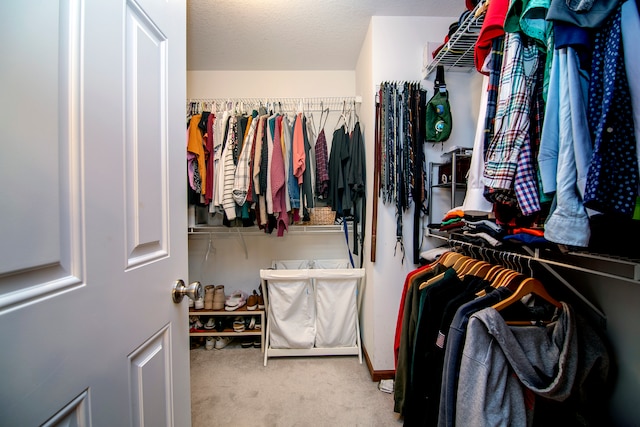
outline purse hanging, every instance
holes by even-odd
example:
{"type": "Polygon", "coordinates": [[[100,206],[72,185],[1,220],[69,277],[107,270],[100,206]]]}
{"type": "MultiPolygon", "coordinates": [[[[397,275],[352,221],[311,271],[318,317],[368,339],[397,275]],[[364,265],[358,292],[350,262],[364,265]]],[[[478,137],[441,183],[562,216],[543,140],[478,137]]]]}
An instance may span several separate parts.
{"type": "Polygon", "coordinates": [[[436,77],[434,83],[434,94],[427,103],[426,108],[426,141],[431,142],[444,142],[449,138],[452,128],[452,118],[444,74],[444,66],[437,66],[436,77]]]}

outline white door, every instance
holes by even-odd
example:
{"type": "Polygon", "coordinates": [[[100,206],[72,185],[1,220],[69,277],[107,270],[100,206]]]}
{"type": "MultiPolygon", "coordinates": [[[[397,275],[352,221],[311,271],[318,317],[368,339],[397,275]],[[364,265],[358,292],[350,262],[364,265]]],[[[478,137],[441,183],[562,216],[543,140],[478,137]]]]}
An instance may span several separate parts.
{"type": "Polygon", "coordinates": [[[176,279],[187,279],[185,144],[185,63],[186,11],[184,0],[2,0],[0,6],[0,426],[68,425],[73,426],[189,426],[190,420],[187,301],[174,305],[170,293],[176,279]]]}

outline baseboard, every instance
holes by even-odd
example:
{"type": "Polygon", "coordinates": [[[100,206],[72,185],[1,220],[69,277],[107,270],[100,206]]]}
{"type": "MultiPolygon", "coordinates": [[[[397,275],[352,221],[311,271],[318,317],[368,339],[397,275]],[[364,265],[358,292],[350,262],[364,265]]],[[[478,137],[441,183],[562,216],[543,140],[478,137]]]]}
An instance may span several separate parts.
{"type": "Polygon", "coordinates": [[[363,345],[363,355],[372,379],[372,382],[378,382],[384,379],[395,379],[395,370],[382,370],[374,371],[372,364],[365,347],[363,345]]]}

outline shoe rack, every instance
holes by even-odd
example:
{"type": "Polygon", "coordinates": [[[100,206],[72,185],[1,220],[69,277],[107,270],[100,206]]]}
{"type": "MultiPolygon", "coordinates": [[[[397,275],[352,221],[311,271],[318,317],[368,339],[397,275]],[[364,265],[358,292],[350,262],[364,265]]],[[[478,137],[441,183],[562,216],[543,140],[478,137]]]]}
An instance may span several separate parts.
{"type": "Polygon", "coordinates": [[[260,336],[261,350],[264,353],[265,333],[266,324],[265,321],[265,309],[247,310],[245,306],[232,311],[222,310],[213,310],[189,308],[189,316],[197,316],[201,317],[200,321],[204,324],[206,324],[202,317],[207,317],[214,316],[214,318],[223,317],[226,325],[232,325],[222,330],[212,329],[191,329],[189,335],[192,336],[202,337],[213,336],[240,337],[245,336],[260,336]],[[260,318],[260,328],[250,329],[246,329],[240,333],[233,330],[233,320],[237,317],[251,317],[255,316],[260,318]]]}

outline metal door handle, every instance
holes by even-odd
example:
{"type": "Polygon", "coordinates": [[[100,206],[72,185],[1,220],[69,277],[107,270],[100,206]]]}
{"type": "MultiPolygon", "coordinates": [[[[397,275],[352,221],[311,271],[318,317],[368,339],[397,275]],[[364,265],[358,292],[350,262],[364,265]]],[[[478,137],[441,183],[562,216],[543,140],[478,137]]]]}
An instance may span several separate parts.
{"type": "Polygon", "coordinates": [[[198,281],[193,282],[186,287],[183,280],[180,279],[176,281],[172,290],[172,299],[174,303],[180,303],[185,295],[189,298],[195,301],[202,296],[203,292],[203,288],[200,282],[198,281]]]}

